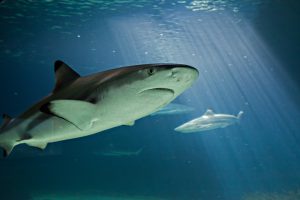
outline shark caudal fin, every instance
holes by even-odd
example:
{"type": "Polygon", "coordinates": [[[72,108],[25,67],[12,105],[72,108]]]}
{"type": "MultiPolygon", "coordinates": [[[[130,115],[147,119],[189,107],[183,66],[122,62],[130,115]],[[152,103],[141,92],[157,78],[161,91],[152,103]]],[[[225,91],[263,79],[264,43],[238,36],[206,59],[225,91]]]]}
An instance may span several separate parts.
{"type": "Polygon", "coordinates": [[[14,144],[12,144],[5,142],[0,141],[0,146],[3,150],[3,156],[6,157],[10,154],[14,147],[14,144]]]}
{"type": "Polygon", "coordinates": [[[14,147],[14,144],[12,144],[3,138],[4,137],[3,135],[3,131],[5,131],[5,129],[10,123],[13,119],[13,118],[6,114],[3,114],[2,119],[3,117],[2,124],[0,127],[0,146],[3,150],[3,153],[4,157],[7,157],[11,152],[14,147]]]}
{"type": "Polygon", "coordinates": [[[135,155],[138,155],[143,151],[144,147],[141,148],[135,152],[135,155]]]}
{"type": "Polygon", "coordinates": [[[237,115],[238,120],[240,120],[240,119],[244,112],[242,111],[240,111],[237,115]]]}

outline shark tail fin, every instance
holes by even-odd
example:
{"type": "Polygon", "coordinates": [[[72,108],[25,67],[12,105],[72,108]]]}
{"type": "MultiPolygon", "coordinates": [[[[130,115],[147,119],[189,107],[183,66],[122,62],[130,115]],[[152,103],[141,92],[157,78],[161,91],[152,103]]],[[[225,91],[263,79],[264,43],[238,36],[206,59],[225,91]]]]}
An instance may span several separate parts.
{"type": "Polygon", "coordinates": [[[143,151],[144,147],[141,148],[135,152],[136,154],[137,155],[138,155],[143,151]]]}
{"type": "Polygon", "coordinates": [[[0,142],[0,146],[3,150],[3,156],[5,157],[9,156],[12,151],[14,147],[14,144],[12,144],[5,142],[0,142]]]}
{"type": "Polygon", "coordinates": [[[238,120],[240,120],[242,115],[243,115],[244,112],[242,111],[240,111],[237,115],[238,120]]]}

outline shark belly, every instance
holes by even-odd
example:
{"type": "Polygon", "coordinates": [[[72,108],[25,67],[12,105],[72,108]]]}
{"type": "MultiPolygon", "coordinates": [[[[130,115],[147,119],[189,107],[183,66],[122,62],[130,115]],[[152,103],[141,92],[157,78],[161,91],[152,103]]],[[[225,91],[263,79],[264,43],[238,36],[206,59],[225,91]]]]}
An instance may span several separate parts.
{"type": "Polygon", "coordinates": [[[94,134],[108,129],[127,124],[150,114],[154,112],[168,103],[173,100],[173,92],[169,91],[161,90],[154,91],[152,90],[139,93],[134,93],[126,92],[126,88],[121,88],[115,90],[111,90],[100,102],[96,104],[95,110],[96,108],[95,114],[91,120],[93,120],[91,128],[86,130],[82,130],[72,124],[64,119],[58,117],[52,116],[45,119],[40,122],[38,120],[43,113],[37,113],[31,121],[26,121],[20,124],[22,131],[31,136],[31,139],[24,140],[16,143],[18,144],[25,143],[31,146],[42,147],[49,143],[82,137],[94,134]],[[126,101],[124,104],[124,90],[126,95],[126,101]]]}
{"type": "MultiPolygon", "coordinates": [[[[14,146],[20,144],[27,144],[30,146],[38,147],[39,148],[44,149],[48,143],[66,140],[82,136],[84,136],[86,133],[80,130],[72,124],[65,120],[57,117],[52,116],[40,121],[39,122],[39,117],[45,114],[42,113],[37,113],[33,119],[28,120],[24,120],[24,122],[21,122],[18,126],[14,127],[12,131],[15,132],[15,142],[14,146]],[[22,134],[23,135],[27,135],[29,138],[23,138],[22,134]]],[[[8,134],[12,135],[11,133],[8,134]]]]}
{"type": "Polygon", "coordinates": [[[102,98],[99,102],[97,113],[93,127],[93,129],[106,129],[111,128],[116,126],[125,125],[136,120],[151,114],[164,106],[170,102],[174,99],[174,95],[173,91],[169,90],[161,89],[151,89],[143,91],[136,92],[136,90],[129,85],[125,85],[125,86],[117,88],[112,88],[108,89],[105,95],[101,94],[102,98]]]}

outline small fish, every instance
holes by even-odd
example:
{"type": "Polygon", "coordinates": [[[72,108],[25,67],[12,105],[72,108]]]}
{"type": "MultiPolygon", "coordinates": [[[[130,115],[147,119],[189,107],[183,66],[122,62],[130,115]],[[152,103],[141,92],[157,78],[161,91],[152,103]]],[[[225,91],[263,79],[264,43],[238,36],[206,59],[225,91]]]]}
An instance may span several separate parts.
{"type": "Polygon", "coordinates": [[[55,86],[51,94],[39,101],[18,117],[14,118],[7,115],[3,115],[3,123],[0,129],[0,145],[4,150],[4,156],[9,155],[15,145],[24,144],[42,149],[45,149],[48,143],[56,142],[90,135],[122,125],[133,125],[136,120],[151,114],[169,103],[193,84],[198,76],[198,70],[191,66],[179,64],[150,64],[131,66],[114,69],[82,77],[65,63],[61,61],[56,61],[54,67],[56,82],[55,86]]]}
{"type": "Polygon", "coordinates": [[[198,132],[216,129],[219,128],[224,128],[237,122],[238,122],[243,114],[243,111],[240,111],[237,116],[226,114],[215,114],[212,110],[208,109],[201,117],[194,119],[175,128],[175,132],[176,131],[184,133],[189,133],[198,132]]]}
{"type": "Polygon", "coordinates": [[[151,115],[151,116],[160,115],[168,115],[185,114],[194,111],[194,108],[181,104],[173,103],[169,103],[169,104],[152,114],[151,115]]]}

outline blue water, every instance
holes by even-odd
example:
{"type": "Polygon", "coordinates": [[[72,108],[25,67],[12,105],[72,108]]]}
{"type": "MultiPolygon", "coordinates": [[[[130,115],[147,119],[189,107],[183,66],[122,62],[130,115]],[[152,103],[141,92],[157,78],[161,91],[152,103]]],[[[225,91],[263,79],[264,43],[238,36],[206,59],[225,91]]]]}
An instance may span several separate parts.
{"type": "Polygon", "coordinates": [[[9,157],[0,159],[0,199],[8,200],[51,199],[105,199],[104,196],[111,199],[223,200],[252,200],[251,195],[273,195],[273,199],[282,199],[290,192],[289,199],[299,200],[300,178],[300,142],[299,75],[300,29],[298,25],[300,17],[299,1],[225,0],[176,1],[160,0],[118,1],[94,0],[80,1],[66,0],[58,1],[9,0],[0,2],[0,86],[1,96],[0,111],[16,117],[35,102],[49,93],[54,85],[53,62],[58,59],[63,60],[81,75],[85,75],[122,66],[150,63],[181,63],[195,66],[200,72],[197,82],[174,101],[195,108],[190,114],[151,116],[138,120],[132,127],[122,126],[87,137],[50,144],[42,151],[23,145],[17,146],[9,157]],[[181,134],[172,130],[179,125],[201,115],[209,108],[218,113],[236,114],[241,110],[245,111],[240,123],[228,127],[200,133],[181,134]],[[98,153],[111,149],[135,151],[142,148],[142,153],[132,156],[102,156],[98,153]]]}

